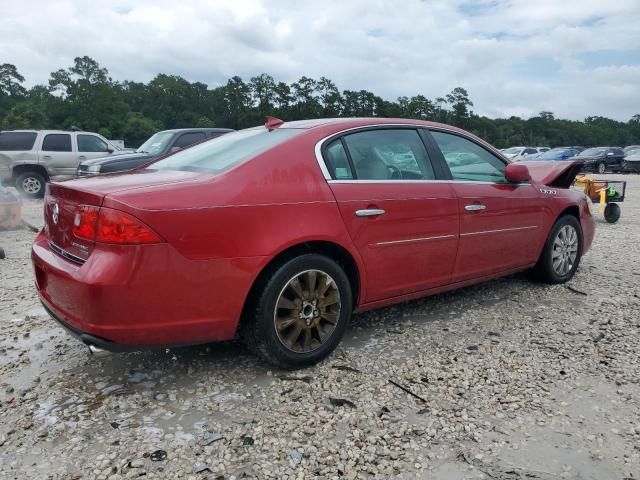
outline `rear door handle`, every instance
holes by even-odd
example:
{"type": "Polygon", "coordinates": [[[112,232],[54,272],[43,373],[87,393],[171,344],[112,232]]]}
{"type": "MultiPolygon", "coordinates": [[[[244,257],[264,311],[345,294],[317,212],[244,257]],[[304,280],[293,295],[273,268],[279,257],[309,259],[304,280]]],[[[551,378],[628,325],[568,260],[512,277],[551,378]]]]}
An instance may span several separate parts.
{"type": "Polygon", "coordinates": [[[466,206],[464,207],[466,211],[478,211],[485,210],[486,208],[486,206],[482,204],[472,204],[468,205],[464,205],[466,206]]]}
{"type": "Polygon", "coordinates": [[[385,210],[381,209],[363,209],[361,210],[357,210],[355,211],[355,215],[359,217],[374,216],[376,216],[381,215],[385,213],[385,210]]]}

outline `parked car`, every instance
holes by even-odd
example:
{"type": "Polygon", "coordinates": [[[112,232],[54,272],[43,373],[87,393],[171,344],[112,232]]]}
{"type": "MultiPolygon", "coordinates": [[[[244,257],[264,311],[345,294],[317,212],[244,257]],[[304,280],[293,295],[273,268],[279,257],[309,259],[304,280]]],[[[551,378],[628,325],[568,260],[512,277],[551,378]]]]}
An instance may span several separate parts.
{"type": "Polygon", "coordinates": [[[623,171],[626,172],[640,173],[640,148],[638,149],[634,149],[629,152],[625,157],[623,163],[623,171]]]}
{"type": "Polygon", "coordinates": [[[640,150],[640,145],[631,145],[630,146],[626,146],[623,150],[625,154],[626,155],[630,153],[635,150],[640,150]]]}
{"type": "Polygon", "coordinates": [[[508,158],[513,161],[519,161],[523,160],[527,157],[532,155],[536,155],[540,152],[537,147],[513,147],[501,150],[504,155],[508,158]]]}
{"type": "Polygon", "coordinates": [[[571,159],[580,152],[572,148],[554,148],[533,157],[533,160],[548,161],[562,161],[571,159]]]}
{"type": "Polygon", "coordinates": [[[283,367],[302,367],[325,358],[340,342],[352,313],[422,297],[530,268],[544,282],[562,283],[571,279],[593,239],[595,224],[588,197],[569,188],[580,166],[571,162],[509,162],[498,150],[468,132],[447,125],[407,119],[325,119],[290,122],[269,118],[265,126],[238,131],[181,151],[125,175],[100,176],[49,184],[44,204],[45,227],[34,241],[32,252],[37,292],[49,314],[94,350],[133,350],[163,345],[184,345],[231,339],[239,332],[251,349],[270,362],[283,367]],[[464,164],[449,164],[462,154],[464,164]]]}
{"type": "Polygon", "coordinates": [[[234,130],[223,128],[189,128],[187,129],[176,129],[157,132],[132,153],[120,155],[116,158],[109,157],[99,158],[82,162],[77,169],[77,176],[83,176],[110,173],[134,169],[158,158],[205,140],[214,138],[234,130]]]}
{"type": "Polygon", "coordinates": [[[622,165],[624,158],[624,153],[621,147],[595,147],[584,150],[574,157],[575,160],[581,162],[583,171],[588,172],[592,171],[602,174],[608,171],[613,171],[618,172],[622,170],[622,165]]]}
{"type": "Polygon", "coordinates": [[[45,183],[51,178],[75,176],[78,165],[81,161],[99,157],[114,156],[122,152],[102,136],[96,133],[79,131],[45,130],[14,130],[0,132],[0,178],[7,184],[12,184],[25,196],[33,198],[43,197],[45,190],[45,183]]]}

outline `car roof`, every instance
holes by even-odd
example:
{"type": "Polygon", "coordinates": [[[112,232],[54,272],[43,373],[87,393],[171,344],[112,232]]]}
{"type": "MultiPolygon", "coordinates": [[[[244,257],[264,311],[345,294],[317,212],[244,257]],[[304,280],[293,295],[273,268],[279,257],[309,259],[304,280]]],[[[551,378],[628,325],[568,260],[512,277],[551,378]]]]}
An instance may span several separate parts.
{"type": "Polygon", "coordinates": [[[234,131],[233,129],[227,128],[182,128],[178,129],[173,129],[163,130],[160,132],[178,133],[201,132],[202,131],[214,133],[225,133],[234,131]]]}

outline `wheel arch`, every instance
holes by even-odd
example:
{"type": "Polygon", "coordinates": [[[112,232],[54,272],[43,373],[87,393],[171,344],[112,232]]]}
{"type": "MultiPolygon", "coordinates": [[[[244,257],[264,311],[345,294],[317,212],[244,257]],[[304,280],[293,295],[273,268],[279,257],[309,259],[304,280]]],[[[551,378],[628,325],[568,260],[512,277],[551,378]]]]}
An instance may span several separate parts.
{"type": "Polygon", "coordinates": [[[297,243],[285,248],[271,258],[269,262],[264,265],[254,280],[246,296],[240,318],[239,329],[246,320],[247,314],[253,306],[258,293],[274,270],[285,262],[302,254],[315,253],[327,256],[338,263],[344,270],[349,280],[354,298],[353,303],[354,309],[358,307],[359,301],[363,296],[364,280],[362,268],[352,253],[345,247],[335,242],[323,240],[310,240],[297,243]]]}
{"type": "Polygon", "coordinates": [[[12,174],[12,178],[15,183],[18,176],[26,172],[32,171],[40,174],[44,177],[46,181],[49,181],[49,175],[46,169],[42,165],[34,164],[28,163],[30,164],[21,164],[13,166],[12,174]]]}

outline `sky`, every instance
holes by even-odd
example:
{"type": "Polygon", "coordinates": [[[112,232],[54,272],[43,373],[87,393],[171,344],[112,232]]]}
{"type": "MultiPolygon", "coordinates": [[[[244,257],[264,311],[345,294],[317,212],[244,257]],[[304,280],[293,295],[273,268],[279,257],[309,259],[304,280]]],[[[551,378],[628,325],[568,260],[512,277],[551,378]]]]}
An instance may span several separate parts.
{"type": "Polygon", "coordinates": [[[0,63],[13,63],[27,80],[26,86],[47,82],[51,71],[72,66],[74,57],[88,55],[108,69],[113,80],[149,81],[158,73],[173,74],[214,87],[225,83],[230,76],[239,75],[246,81],[257,73],[269,73],[277,80],[292,82],[304,75],[316,78],[325,76],[335,81],[339,89],[366,89],[386,99],[422,94],[433,99],[461,86],[468,90],[476,113],[493,117],[519,116],[527,118],[543,110],[552,111],[557,117],[579,120],[594,114],[625,121],[640,112],[640,0],[312,0],[85,0],[0,0],[0,63]]]}

